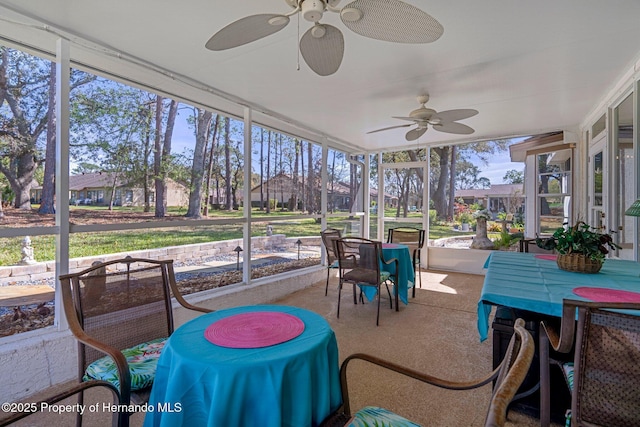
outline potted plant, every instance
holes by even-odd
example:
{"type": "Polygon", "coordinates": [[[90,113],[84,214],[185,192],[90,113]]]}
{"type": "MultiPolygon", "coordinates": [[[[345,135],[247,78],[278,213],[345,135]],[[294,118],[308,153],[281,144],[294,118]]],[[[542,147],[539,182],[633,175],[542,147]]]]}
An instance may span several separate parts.
{"type": "Polygon", "coordinates": [[[558,255],[557,261],[559,268],[569,271],[589,273],[597,273],[600,269],[610,249],[621,249],[621,247],[614,242],[610,233],[604,233],[593,227],[581,221],[570,227],[566,224],[562,227],[557,229],[550,238],[537,238],[536,243],[541,249],[554,250],[558,255]]]}
{"type": "Polygon", "coordinates": [[[472,219],[473,219],[472,215],[468,212],[461,212],[459,215],[458,220],[460,221],[461,225],[461,230],[464,231],[469,231],[469,225],[472,219]]]}

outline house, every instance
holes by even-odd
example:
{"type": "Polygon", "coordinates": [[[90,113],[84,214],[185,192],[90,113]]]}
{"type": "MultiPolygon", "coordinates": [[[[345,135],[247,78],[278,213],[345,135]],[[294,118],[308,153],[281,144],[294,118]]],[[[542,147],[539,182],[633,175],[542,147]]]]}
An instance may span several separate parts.
{"type": "MultiPolygon", "coordinates": [[[[97,205],[104,206],[109,205],[113,194],[113,205],[118,206],[144,206],[144,189],[139,185],[118,177],[116,174],[107,172],[97,172],[95,173],[86,173],[69,176],[69,199],[71,204],[80,205],[97,205]]],[[[167,206],[188,206],[189,191],[186,186],[167,177],[167,206]]],[[[42,186],[38,185],[32,186],[31,193],[32,200],[39,202],[42,192],[42,186]]],[[[149,203],[153,204],[155,200],[155,189],[152,183],[149,189],[149,203]]]]}
{"type": "MultiPolygon", "coordinates": [[[[298,201],[298,210],[302,205],[301,200],[305,193],[303,186],[306,180],[302,177],[299,177],[296,185],[292,176],[284,173],[280,173],[275,176],[267,180],[261,185],[254,186],[251,190],[251,198],[252,206],[259,206],[261,199],[266,203],[267,193],[267,188],[269,188],[269,198],[277,201],[279,207],[288,205],[294,196],[298,201]]],[[[344,182],[327,182],[327,198],[328,208],[331,212],[335,210],[342,211],[363,211],[361,207],[357,206],[357,201],[361,198],[357,197],[358,190],[355,191],[356,195],[356,207],[352,202],[352,192],[349,184],[344,182]]],[[[385,205],[391,207],[397,206],[397,198],[389,194],[385,194],[385,205]]],[[[316,202],[319,207],[320,201],[320,181],[318,180],[315,187],[314,196],[318,199],[316,202]]],[[[370,194],[371,200],[377,200],[378,193],[376,189],[370,188],[370,194]]]]}
{"type": "Polygon", "coordinates": [[[490,188],[482,189],[460,189],[455,191],[455,200],[463,199],[464,203],[468,205],[476,203],[481,205],[489,210],[493,215],[500,212],[513,213],[522,213],[525,205],[524,192],[524,184],[494,184],[490,188]]]}

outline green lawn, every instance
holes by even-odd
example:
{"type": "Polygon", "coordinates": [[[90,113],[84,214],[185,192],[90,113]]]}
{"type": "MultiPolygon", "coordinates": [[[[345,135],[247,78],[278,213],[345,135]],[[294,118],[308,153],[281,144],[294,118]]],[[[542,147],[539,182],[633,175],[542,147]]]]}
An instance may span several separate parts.
{"type": "MultiPolygon", "coordinates": [[[[123,252],[214,241],[242,238],[242,223],[232,225],[218,225],[202,227],[184,227],[86,233],[75,233],[70,235],[70,258],[100,255],[108,253],[123,252]]],[[[285,220],[289,217],[301,213],[276,211],[269,214],[254,208],[252,217],[265,218],[264,222],[253,223],[251,236],[265,236],[267,223],[271,225],[275,234],[284,234],[288,236],[319,236],[321,229],[320,223],[313,218],[285,220]]],[[[0,238],[0,244],[4,248],[0,253],[0,265],[14,265],[20,261],[22,236],[12,238],[0,238]]],[[[54,236],[31,236],[36,261],[46,261],[55,259],[55,243],[54,236]]],[[[348,233],[359,233],[359,218],[339,217],[332,217],[327,220],[328,227],[340,229],[348,233]]],[[[430,239],[434,239],[461,235],[449,224],[433,224],[430,228],[430,239]]],[[[241,218],[242,211],[227,211],[217,210],[211,212],[211,217],[241,218]]],[[[396,221],[385,223],[385,240],[388,228],[402,226],[419,226],[419,224],[396,221]]],[[[142,208],[116,207],[114,212],[142,212],[142,208]]],[[[167,215],[176,216],[184,215],[184,209],[170,208],[167,215]]],[[[377,216],[371,216],[371,236],[376,236],[377,216]]],[[[105,210],[105,207],[85,206],[71,209],[86,209],[94,211],[105,210]]],[[[389,210],[384,213],[388,217],[395,215],[395,210],[389,210]]],[[[420,218],[422,213],[411,213],[411,217],[420,218]]]]}

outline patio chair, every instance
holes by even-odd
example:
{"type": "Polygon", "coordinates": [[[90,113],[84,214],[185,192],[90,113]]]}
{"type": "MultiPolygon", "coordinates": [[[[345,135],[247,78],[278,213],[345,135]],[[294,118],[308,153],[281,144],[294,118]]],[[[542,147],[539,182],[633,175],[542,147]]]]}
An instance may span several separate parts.
{"type": "MultiPolygon", "coordinates": [[[[343,361],[340,372],[340,378],[343,401],[343,405],[322,423],[322,427],[345,426],[386,425],[401,426],[418,426],[404,417],[383,408],[368,406],[352,414],[350,403],[347,370],[348,365],[355,360],[361,360],[428,384],[445,389],[456,390],[467,390],[480,387],[495,381],[494,387],[484,425],[493,427],[505,425],[508,407],[525,377],[533,359],[535,348],[535,342],[530,333],[526,330],[522,319],[517,319],[514,325],[514,333],[510,341],[508,349],[501,363],[492,373],[485,377],[477,380],[460,382],[447,380],[432,376],[370,355],[358,353],[349,356],[343,361]]],[[[380,391],[385,389],[380,385],[380,391]]],[[[397,388],[393,387],[391,391],[397,388]]]]}
{"type": "MultiPolygon", "coordinates": [[[[67,425],[70,423],[64,423],[64,419],[65,415],[54,412],[47,411],[47,406],[61,405],[67,403],[62,401],[92,388],[100,388],[108,390],[111,394],[111,401],[104,400],[104,393],[100,393],[98,405],[99,411],[93,411],[97,416],[104,415],[103,404],[110,403],[114,405],[118,405],[120,400],[118,391],[114,385],[105,381],[92,380],[68,386],[54,396],[34,402],[35,401],[24,402],[23,411],[16,412],[9,417],[0,420],[0,427],[15,425],[44,425],[44,423],[52,425],[67,425]],[[22,424],[17,422],[26,418],[22,424]]],[[[119,419],[117,410],[111,413],[111,425],[114,427],[118,426],[119,419]]],[[[86,409],[85,412],[91,412],[86,409]]]]}
{"type": "MultiPolygon", "coordinates": [[[[121,404],[143,404],[148,400],[158,358],[165,341],[173,331],[172,296],[185,308],[205,313],[212,310],[191,305],[181,296],[176,284],[172,260],[162,261],[127,257],[102,263],[96,262],[91,267],[79,272],[60,276],[63,307],[71,331],[78,341],[78,373],[80,381],[94,379],[110,381],[119,391],[121,404]]],[[[130,413],[123,413],[120,425],[128,425],[130,413]]],[[[83,393],[79,392],[79,403],[82,403],[83,393]]]]}
{"type": "Polygon", "coordinates": [[[323,244],[325,248],[327,256],[327,276],[325,290],[325,296],[329,295],[328,294],[328,288],[330,272],[333,269],[339,269],[339,266],[337,252],[335,241],[342,237],[341,231],[337,229],[332,228],[328,228],[320,232],[323,244]]]}
{"type": "Polygon", "coordinates": [[[541,322],[540,345],[540,386],[541,426],[548,426],[550,422],[550,366],[553,364],[561,367],[571,394],[571,410],[569,416],[572,426],[640,426],[640,330],[640,316],[623,313],[617,309],[640,310],[640,303],[609,303],[589,302],[565,299],[563,303],[563,313],[559,330],[547,322],[541,322]],[[563,362],[557,358],[551,358],[549,343],[556,352],[569,354],[574,350],[572,362],[563,362]],[[576,309],[578,314],[576,335],[576,309]]]}
{"type": "MultiPolygon", "coordinates": [[[[360,298],[363,303],[362,287],[372,287],[376,289],[377,303],[377,312],[376,325],[379,325],[380,302],[381,296],[381,284],[385,284],[389,297],[391,309],[393,306],[393,301],[388,284],[391,279],[390,273],[381,270],[381,263],[386,264],[396,263],[394,271],[398,271],[398,260],[394,258],[389,260],[384,260],[382,256],[382,246],[381,242],[355,237],[349,237],[336,240],[339,268],[339,282],[337,315],[339,319],[341,292],[344,284],[349,283],[353,284],[354,304],[357,304],[357,294],[356,287],[360,285],[360,298]]],[[[396,292],[396,304],[398,303],[396,292]]]]}
{"type": "Polygon", "coordinates": [[[549,250],[538,247],[536,240],[538,238],[528,238],[524,237],[519,240],[519,252],[545,254],[553,254],[554,252],[553,250],[549,250]]]}
{"type": "MultiPolygon", "coordinates": [[[[414,277],[419,280],[421,289],[422,287],[420,269],[421,249],[423,248],[425,239],[425,230],[409,227],[397,227],[389,229],[387,241],[389,243],[396,243],[408,245],[409,250],[412,255],[412,259],[414,271],[414,277]]],[[[413,286],[412,296],[415,297],[415,290],[417,283],[413,286]]]]}

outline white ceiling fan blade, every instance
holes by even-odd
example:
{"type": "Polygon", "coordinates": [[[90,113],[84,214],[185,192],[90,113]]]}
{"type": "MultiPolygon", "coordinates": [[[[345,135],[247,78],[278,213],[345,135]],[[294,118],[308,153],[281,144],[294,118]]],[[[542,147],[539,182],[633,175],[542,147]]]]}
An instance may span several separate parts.
{"type": "Polygon", "coordinates": [[[419,127],[415,129],[409,130],[405,136],[405,137],[407,141],[413,141],[417,139],[421,136],[427,131],[427,127],[426,126],[424,127],[419,127]]]}
{"type": "Polygon", "coordinates": [[[411,117],[396,116],[392,116],[392,118],[403,120],[412,121],[414,121],[417,120],[411,117]]]}
{"type": "Polygon", "coordinates": [[[435,124],[431,127],[434,129],[441,132],[455,134],[463,134],[465,135],[474,133],[474,129],[466,125],[460,123],[454,122],[448,122],[450,123],[439,124],[435,124]]]}
{"type": "Polygon", "coordinates": [[[433,119],[439,118],[443,123],[457,121],[469,118],[474,116],[478,114],[478,111],[474,109],[457,109],[453,110],[449,110],[436,113],[433,119]]]}
{"type": "Polygon", "coordinates": [[[366,133],[369,134],[384,131],[398,128],[402,128],[412,126],[412,124],[402,124],[404,125],[399,125],[387,127],[375,130],[366,133]]]}
{"type": "Polygon", "coordinates": [[[400,43],[429,43],[435,41],[442,35],[444,30],[441,24],[433,17],[414,6],[399,0],[355,0],[342,8],[340,13],[343,23],[350,29],[360,35],[371,38],[386,41],[400,43]]]}
{"type": "Polygon", "coordinates": [[[343,35],[339,29],[333,26],[325,24],[316,24],[303,35],[300,41],[300,51],[307,65],[317,74],[323,76],[327,76],[333,74],[339,69],[344,53],[344,39],[343,35]]]}
{"type": "Polygon", "coordinates": [[[257,40],[277,32],[284,28],[288,24],[290,20],[287,16],[276,14],[259,14],[246,17],[233,22],[224,27],[216,33],[206,42],[205,47],[210,50],[219,51],[237,47],[257,40]]]}

